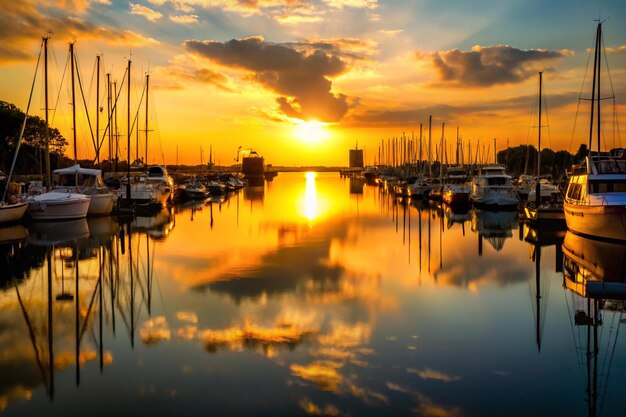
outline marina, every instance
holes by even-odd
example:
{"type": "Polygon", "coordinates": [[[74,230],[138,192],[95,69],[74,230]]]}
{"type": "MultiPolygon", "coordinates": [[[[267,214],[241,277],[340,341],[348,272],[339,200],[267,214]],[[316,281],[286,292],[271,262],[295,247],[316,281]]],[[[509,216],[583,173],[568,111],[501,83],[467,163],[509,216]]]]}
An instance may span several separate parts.
{"type": "Polygon", "coordinates": [[[283,173],[260,187],[246,187],[220,198],[192,199],[128,220],[111,216],[56,222],[34,222],[1,228],[3,261],[0,311],[3,378],[1,396],[4,415],[111,415],[141,409],[141,414],[167,415],[184,410],[185,415],[202,415],[209,409],[216,415],[307,415],[315,408],[332,415],[408,415],[418,411],[426,415],[502,415],[571,416],[622,415],[626,345],[619,329],[623,324],[625,275],[621,244],[601,243],[565,231],[535,230],[514,211],[491,211],[467,207],[463,210],[422,199],[398,199],[381,187],[330,173],[283,173]]]}
{"type": "Polygon", "coordinates": [[[621,139],[626,87],[626,9],[619,0],[596,2],[485,2],[366,0],[143,0],[35,1],[5,0],[0,15],[0,302],[0,415],[5,416],[214,416],[622,417],[625,413],[626,343],[621,331],[626,322],[626,146],[621,139]]]}

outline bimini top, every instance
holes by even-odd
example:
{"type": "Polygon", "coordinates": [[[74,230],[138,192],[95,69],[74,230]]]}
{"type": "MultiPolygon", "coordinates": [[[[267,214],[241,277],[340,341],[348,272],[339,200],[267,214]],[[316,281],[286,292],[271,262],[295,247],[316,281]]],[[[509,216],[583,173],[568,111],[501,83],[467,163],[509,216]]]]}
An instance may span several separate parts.
{"type": "Polygon", "coordinates": [[[101,175],[101,170],[93,169],[81,168],[79,164],[69,167],[65,168],[57,169],[53,171],[54,174],[67,175],[73,175],[80,174],[85,175],[96,176],[101,175]]]}

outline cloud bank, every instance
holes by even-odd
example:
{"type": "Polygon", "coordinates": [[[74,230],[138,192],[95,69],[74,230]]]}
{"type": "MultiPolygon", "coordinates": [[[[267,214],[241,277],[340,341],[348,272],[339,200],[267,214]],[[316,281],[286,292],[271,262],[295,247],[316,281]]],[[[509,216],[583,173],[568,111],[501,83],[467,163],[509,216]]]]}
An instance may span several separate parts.
{"type": "Polygon", "coordinates": [[[280,110],[285,116],[305,120],[315,120],[327,122],[337,122],[347,113],[349,106],[348,97],[342,94],[336,94],[331,91],[332,83],[328,78],[337,76],[347,71],[347,64],[338,57],[318,49],[309,52],[296,50],[285,45],[266,42],[262,37],[250,37],[242,39],[233,39],[227,42],[189,40],[184,43],[185,48],[222,66],[249,72],[253,80],[280,95],[276,100],[280,110]]]}

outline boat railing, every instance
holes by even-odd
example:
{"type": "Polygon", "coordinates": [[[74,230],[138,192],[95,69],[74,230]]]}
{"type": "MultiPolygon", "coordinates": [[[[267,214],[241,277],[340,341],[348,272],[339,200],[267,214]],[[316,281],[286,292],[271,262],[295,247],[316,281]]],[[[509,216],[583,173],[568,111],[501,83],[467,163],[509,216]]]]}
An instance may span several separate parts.
{"type": "Polygon", "coordinates": [[[601,158],[595,159],[594,157],[594,163],[599,174],[626,174],[626,160],[622,159],[606,158],[601,158]]]}

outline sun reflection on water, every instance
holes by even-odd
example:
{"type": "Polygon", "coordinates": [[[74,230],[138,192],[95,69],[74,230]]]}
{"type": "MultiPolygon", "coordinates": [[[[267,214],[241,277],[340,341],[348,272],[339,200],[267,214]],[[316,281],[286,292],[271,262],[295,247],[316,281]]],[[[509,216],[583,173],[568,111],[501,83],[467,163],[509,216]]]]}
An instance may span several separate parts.
{"type": "Polygon", "coordinates": [[[316,184],[315,182],[316,174],[315,172],[308,172],[305,174],[306,180],[306,185],[304,199],[304,217],[308,219],[311,223],[318,215],[318,206],[316,184]]]}

